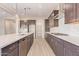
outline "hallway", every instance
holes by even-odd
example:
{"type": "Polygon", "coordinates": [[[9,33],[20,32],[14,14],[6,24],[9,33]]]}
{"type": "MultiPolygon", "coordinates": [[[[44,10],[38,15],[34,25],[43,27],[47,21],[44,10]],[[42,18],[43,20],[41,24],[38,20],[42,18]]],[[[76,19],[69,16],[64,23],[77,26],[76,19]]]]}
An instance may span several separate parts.
{"type": "Polygon", "coordinates": [[[54,52],[52,50],[48,44],[45,39],[35,39],[31,48],[27,56],[55,56],[54,52]]]}

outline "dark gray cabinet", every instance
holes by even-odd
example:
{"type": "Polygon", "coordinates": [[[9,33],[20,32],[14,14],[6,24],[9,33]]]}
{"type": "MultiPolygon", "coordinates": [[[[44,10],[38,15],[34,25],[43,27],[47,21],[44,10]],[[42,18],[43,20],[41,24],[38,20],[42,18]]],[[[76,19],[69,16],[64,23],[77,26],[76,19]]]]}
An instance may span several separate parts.
{"type": "Polygon", "coordinates": [[[49,32],[50,30],[49,23],[49,19],[46,19],[45,22],[45,32],[49,32]]]}
{"type": "Polygon", "coordinates": [[[51,47],[53,50],[55,54],[56,52],[56,50],[55,47],[56,49],[55,42],[56,44],[55,37],[51,35],[51,47]]]}
{"type": "Polygon", "coordinates": [[[34,37],[32,33],[31,35],[29,35],[20,40],[19,45],[19,55],[22,56],[26,56],[28,53],[33,43],[33,38],[34,40],[33,36],[34,37]]]}
{"type": "Polygon", "coordinates": [[[77,46],[69,42],[65,41],[64,42],[64,55],[67,56],[79,56],[79,46],[77,46]]]}
{"type": "Polygon", "coordinates": [[[26,56],[27,54],[27,39],[24,38],[20,40],[19,43],[19,56],[26,56]]]}
{"type": "Polygon", "coordinates": [[[71,44],[65,41],[64,42],[64,55],[67,56],[72,56],[71,47],[70,48],[71,44]]]}
{"type": "Polygon", "coordinates": [[[18,52],[19,47],[18,43],[20,42],[16,42],[3,48],[2,49],[2,56],[18,56],[19,54],[19,50],[18,52]]]}
{"type": "Polygon", "coordinates": [[[27,37],[27,41],[28,51],[29,51],[31,45],[31,41],[30,36],[27,37]]]}
{"type": "Polygon", "coordinates": [[[55,54],[59,56],[60,54],[62,56],[64,54],[63,49],[64,51],[63,40],[60,39],[54,36],[50,35],[51,37],[51,42],[50,40],[51,44],[52,45],[50,45],[53,50],[55,54]]]}
{"type": "Polygon", "coordinates": [[[46,40],[50,46],[53,50],[56,55],[59,56],[60,54],[60,56],[64,55],[64,50],[63,41],[60,39],[56,37],[49,34],[46,34],[46,40]]]}
{"type": "Polygon", "coordinates": [[[45,38],[48,43],[49,37],[49,35],[47,34],[45,34],[45,38]]]}
{"type": "Polygon", "coordinates": [[[9,52],[8,56],[18,56],[19,55],[18,48],[14,49],[10,54],[9,52]]]}
{"type": "Polygon", "coordinates": [[[35,34],[31,34],[27,36],[14,43],[11,44],[1,49],[2,50],[1,54],[3,55],[1,56],[26,56],[28,53],[33,43],[34,36],[33,35],[35,34]]]}
{"type": "Polygon", "coordinates": [[[63,56],[64,55],[64,51],[63,40],[59,39],[60,38],[55,38],[55,54],[58,56],[63,56]]]}
{"type": "Polygon", "coordinates": [[[54,51],[55,55],[60,56],[79,56],[79,46],[73,44],[64,40],[54,36],[55,35],[53,35],[46,33],[45,36],[46,40],[52,49],[54,51]]]}
{"type": "Polygon", "coordinates": [[[32,33],[30,36],[31,45],[32,47],[34,36],[32,33]]]}

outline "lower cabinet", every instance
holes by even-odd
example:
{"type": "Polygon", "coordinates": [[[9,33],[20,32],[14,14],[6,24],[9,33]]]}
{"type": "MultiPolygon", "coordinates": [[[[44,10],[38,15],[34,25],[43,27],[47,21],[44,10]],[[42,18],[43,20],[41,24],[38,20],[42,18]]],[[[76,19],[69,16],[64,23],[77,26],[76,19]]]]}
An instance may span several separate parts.
{"type": "Polygon", "coordinates": [[[65,41],[64,42],[64,55],[67,56],[79,56],[79,46],[77,46],[69,42],[65,41]]]}
{"type": "Polygon", "coordinates": [[[33,38],[33,34],[31,34],[27,36],[14,43],[7,46],[1,49],[2,50],[1,55],[4,56],[26,56],[28,53],[30,48],[31,48],[33,42],[34,36],[33,38]]]}
{"type": "Polygon", "coordinates": [[[26,56],[27,54],[27,41],[25,40],[28,40],[24,38],[20,40],[19,43],[19,56],[26,56]]]}
{"type": "Polygon", "coordinates": [[[2,49],[2,54],[0,55],[5,56],[18,56],[19,54],[19,42],[16,42],[3,48],[2,49]]]}
{"type": "Polygon", "coordinates": [[[45,36],[45,38],[48,43],[54,52],[56,56],[79,56],[79,46],[73,44],[64,40],[54,36],[50,34],[46,33],[45,36]]]}
{"type": "Polygon", "coordinates": [[[19,53],[18,48],[15,49],[10,53],[6,56],[18,56],[19,55],[18,51],[19,53]]]}
{"type": "Polygon", "coordinates": [[[31,44],[31,40],[29,35],[27,38],[27,46],[28,46],[27,50],[29,51],[31,44]]]}
{"type": "Polygon", "coordinates": [[[33,43],[33,38],[34,40],[33,35],[32,33],[31,35],[27,36],[19,41],[19,55],[22,56],[26,56],[28,53],[33,43]]]}
{"type": "MultiPolygon", "coordinates": [[[[60,41],[58,41],[58,38],[55,39],[55,53],[57,56],[63,56],[64,55],[64,46],[63,46],[63,41],[61,40],[61,42],[60,41]]],[[[60,40],[60,39],[59,40],[60,40]]]]}
{"type": "Polygon", "coordinates": [[[56,46],[55,48],[55,42],[56,42],[54,38],[55,37],[51,37],[51,47],[53,50],[55,54],[56,48],[55,50],[56,46]]]}

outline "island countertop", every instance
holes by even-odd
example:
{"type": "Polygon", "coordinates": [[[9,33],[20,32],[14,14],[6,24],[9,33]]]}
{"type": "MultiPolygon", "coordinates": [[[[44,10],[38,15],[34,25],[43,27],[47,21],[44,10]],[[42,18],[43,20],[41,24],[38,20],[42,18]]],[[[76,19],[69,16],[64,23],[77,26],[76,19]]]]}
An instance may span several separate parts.
{"type": "Polygon", "coordinates": [[[25,34],[21,35],[23,34],[20,34],[16,35],[18,34],[12,34],[4,35],[0,36],[0,49],[9,45],[25,37],[33,33],[29,33],[25,34]]]}
{"type": "Polygon", "coordinates": [[[0,57],[1,55],[2,50],[1,49],[13,43],[14,43],[27,36],[32,34],[34,33],[28,33],[24,34],[14,34],[2,35],[0,37],[0,57]]]}
{"type": "Polygon", "coordinates": [[[45,32],[56,37],[66,41],[78,46],[79,46],[79,37],[77,36],[68,35],[68,36],[56,35],[49,33],[51,32],[45,32]]]}

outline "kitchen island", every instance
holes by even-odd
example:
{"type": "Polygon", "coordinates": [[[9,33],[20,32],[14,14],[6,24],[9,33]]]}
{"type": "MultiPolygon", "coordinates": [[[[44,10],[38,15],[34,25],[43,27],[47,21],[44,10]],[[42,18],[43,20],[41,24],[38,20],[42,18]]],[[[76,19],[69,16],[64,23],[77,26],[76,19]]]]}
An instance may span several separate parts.
{"type": "Polygon", "coordinates": [[[32,45],[33,41],[34,38],[33,33],[28,33],[26,34],[20,34],[16,35],[18,34],[14,34],[4,35],[0,36],[0,55],[5,56],[26,56],[29,50],[32,45]]]}

